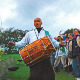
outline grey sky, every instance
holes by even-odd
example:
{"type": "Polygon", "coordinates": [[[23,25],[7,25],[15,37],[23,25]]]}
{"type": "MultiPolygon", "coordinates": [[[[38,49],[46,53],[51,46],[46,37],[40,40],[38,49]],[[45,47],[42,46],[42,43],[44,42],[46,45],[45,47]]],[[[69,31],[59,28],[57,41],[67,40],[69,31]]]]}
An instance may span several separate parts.
{"type": "Polygon", "coordinates": [[[73,28],[79,28],[80,26],[80,0],[0,0],[0,18],[2,22],[2,26],[1,27],[5,29],[9,27],[13,27],[24,30],[27,29],[25,30],[30,30],[34,28],[34,18],[39,17],[42,19],[43,23],[43,25],[42,25],[46,30],[50,31],[50,33],[54,36],[58,35],[59,31],[62,30],[63,30],[63,32],[68,29],[73,28]]]}

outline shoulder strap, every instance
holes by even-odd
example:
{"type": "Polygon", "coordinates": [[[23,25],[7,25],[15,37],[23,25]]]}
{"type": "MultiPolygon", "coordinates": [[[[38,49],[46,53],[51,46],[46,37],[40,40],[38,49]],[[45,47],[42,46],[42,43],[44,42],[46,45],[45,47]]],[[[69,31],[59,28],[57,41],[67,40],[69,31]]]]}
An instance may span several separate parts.
{"type": "Polygon", "coordinates": [[[77,36],[76,40],[77,42],[77,44],[80,48],[80,36],[77,36]]]}
{"type": "Polygon", "coordinates": [[[50,35],[48,31],[44,30],[46,35],[48,35],[50,38],[50,35]]]}
{"type": "Polygon", "coordinates": [[[69,45],[72,40],[69,40],[68,45],[68,52],[69,50],[69,45]]]}

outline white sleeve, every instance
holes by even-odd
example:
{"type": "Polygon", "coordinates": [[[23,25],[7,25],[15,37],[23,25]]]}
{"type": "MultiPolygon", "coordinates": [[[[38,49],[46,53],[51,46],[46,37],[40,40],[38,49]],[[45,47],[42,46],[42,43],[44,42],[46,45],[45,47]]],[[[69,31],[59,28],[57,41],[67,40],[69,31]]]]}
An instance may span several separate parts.
{"type": "Polygon", "coordinates": [[[29,36],[30,35],[26,34],[21,41],[17,42],[15,42],[15,46],[19,47],[23,47],[27,45],[29,42],[29,36]]]}
{"type": "Polygon", "coordinates": [[[58,42],[53,38],[52,37],[50,34],[50,38],[54,46],[57,48],[59,47],[59,42],[58,42]]]}

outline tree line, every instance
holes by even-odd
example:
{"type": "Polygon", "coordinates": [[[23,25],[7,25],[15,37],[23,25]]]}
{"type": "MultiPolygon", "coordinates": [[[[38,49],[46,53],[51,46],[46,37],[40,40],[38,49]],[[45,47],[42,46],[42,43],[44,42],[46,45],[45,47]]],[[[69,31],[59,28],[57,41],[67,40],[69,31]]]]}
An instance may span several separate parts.
{"type": "MultiPolygon", "coordinates": [[[[9,28],[5,30],[1,29],[0,30],[0,45],[6,44],[5,45],[6,48],[9,41],[17,42],[21,40],[25,35],[28,31],[29,33],[29,30],[25,30],[25,31],[17,29],[11,28],[9,28]]],[[[67,30],[62,34],[64,35],[65,34],[72,33],[73,29],[69,29],[67,30]]],[[[12,50],[11,51],[12,47],[10,46],[8,46],[9,50],[8,48],[8,53],[13,53],[11,52],[12,50]]],[[[13,48],[14,48],[14,47],[13,46],[13,48]]],[[[13,49],[13,51],[14,51],[14,50],[13,49]]]]}
{"type": "Polygon", "coordinates": [[[11,28],[9,28],[3,31],[2,30],[1,28],[0,31],[0,45],[3,44],[5,44],[7,47],[7,43],[10,41],[17,42],[17,41],[23,39],[21,38],[25,36],[25,34],[29,31],[27,30],[24,31],[22,30],[11,28]]]}

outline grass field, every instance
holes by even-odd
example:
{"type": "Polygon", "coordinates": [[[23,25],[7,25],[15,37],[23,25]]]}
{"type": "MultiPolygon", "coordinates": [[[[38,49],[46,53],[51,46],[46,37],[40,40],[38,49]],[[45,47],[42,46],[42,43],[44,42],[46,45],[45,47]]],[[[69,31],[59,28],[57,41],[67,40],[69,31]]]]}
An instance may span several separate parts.
{"type": "MultiPolygon", "coordinates": [[[[19,63],[17,60],[20,60],[21,59],[20,54],[10,54],[6,55],[2,55],[4,56],[0,57],[0,60],[3,60],[7,58],[12,57],[16,60],[17,65],[17,67],[18,67],[20,68],[16,71],[10,72],[6,75],[6,78],[11,78],[13,80],[27,80],[30,74],[30,70],[28,66],[25,65],[23,61],[19,63]]],[[[65,73],[67,72],[61,71],[59,73],[55,73],[55,80],[76,80],[76,78],[75,78],[70,74],[65,73]]]]}

